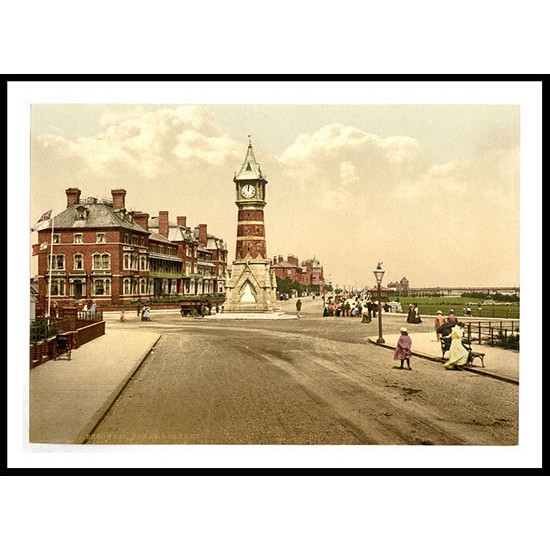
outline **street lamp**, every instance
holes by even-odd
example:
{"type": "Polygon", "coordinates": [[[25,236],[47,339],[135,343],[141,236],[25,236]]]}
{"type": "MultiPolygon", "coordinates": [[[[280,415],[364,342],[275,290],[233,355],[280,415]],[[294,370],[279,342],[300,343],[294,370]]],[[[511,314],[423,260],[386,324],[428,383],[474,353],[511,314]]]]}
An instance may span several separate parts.
{"type": "Polygon", "coordinates": [[[382,262],[378,262],[377,268],[373,271],[377,282],[378,292],[378,316],[379,332],[379,336],[376,342],[377,344],[381,344],[386,343],[382,336],[382,318],[381,295],[381,283],[385,272],[382,268],[382,262]]]}

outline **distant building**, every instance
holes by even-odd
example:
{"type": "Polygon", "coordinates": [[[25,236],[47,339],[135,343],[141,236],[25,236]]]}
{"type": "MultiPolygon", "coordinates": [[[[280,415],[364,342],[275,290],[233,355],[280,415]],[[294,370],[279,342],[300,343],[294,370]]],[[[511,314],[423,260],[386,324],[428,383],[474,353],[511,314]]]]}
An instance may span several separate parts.
{"type": "Polygon", "coordinates": [[[272,264],[272,268],[276,276],[280,279],[289,279],[293,282],[303,284],[309,287],[318,287],[320,293],[324,293],[325,283],[322,264],[316,258],[310,259],[300,262],[297,256],[292,255],[288,255],[285,261],[282,255],[273,256],[272,264]]]}
{"type": "Polygon", "coordinates": [[[299,265],[299,261],[297,257],[292,255],[287,256],[286,262],[280,254],[278,257],[273,257],[272,265],[272,269],[278,279],[289,279],[293,282],[298,283],[303,283],[303,268],[299,265]]]}
{"type": "Polygon", "coordinates": [[[409,290],[409,281],[405,278],[407,277],[403,277],[400,281],[395,282],[391,282],[388,284],[388,288],[398,294],[407,294],[409,290]]]}
{"type": "Polygon", "coordinates": [[[324,292],[325,283],[323,271],[323,268],[320,262],[314,257],[313,259],[309,259],[302,262],[302,267],[304,271],[304,283],[308,286],[318,286],[320,294],[324,292]]]}

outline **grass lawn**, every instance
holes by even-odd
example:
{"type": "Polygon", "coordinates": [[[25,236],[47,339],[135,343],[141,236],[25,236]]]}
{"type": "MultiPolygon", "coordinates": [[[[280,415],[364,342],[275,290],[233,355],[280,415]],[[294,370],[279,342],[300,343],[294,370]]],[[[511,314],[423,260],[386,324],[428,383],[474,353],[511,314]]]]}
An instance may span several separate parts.
{"type": "Polygon", "coordinates": [[[398,298],[402,305],[404,314],[408,309],[408,305],[412,303],[417,304],[420,316],[425,315],[434,315],[438,310],[442,311],[443,315],[447,315],[450,309],[454,309],[458,317],[464,316],[463,308],[470,307],[472,316],[477,317],[506,318],[519,319],[519,303],[511,303],[509,304],[496,302],[494,305],[483,304],[479,299],[457,296],[429,297],[406,297],[402,296],[398,298]]]}

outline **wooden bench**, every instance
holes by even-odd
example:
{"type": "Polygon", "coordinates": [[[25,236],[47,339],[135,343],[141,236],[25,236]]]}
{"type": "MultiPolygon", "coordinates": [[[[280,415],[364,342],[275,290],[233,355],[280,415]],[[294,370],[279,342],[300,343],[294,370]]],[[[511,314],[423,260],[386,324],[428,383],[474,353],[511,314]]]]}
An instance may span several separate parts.
{"type": "Polygon", "coordinates": [[[470,351],[469,353],[468,360],[468,364],[471,366],[476,366],[473,363],[475,359],[479,359],[481,362],[481,367],[484,367],[484,359],[485,353],[470,351]]]}
{"type": "Polygon", "coordinates": [[[469,354],[468,355],[468,360],[467,364],[470,366],[476,366],[473,363],[475,359],[479,359],[481,362],[481,367],[484,367],[484,359],[485,353],[473,351],[472,348],[472,341],[467,339],[463,339],[463,343],[464,347],[468,350],[469,354]]]}

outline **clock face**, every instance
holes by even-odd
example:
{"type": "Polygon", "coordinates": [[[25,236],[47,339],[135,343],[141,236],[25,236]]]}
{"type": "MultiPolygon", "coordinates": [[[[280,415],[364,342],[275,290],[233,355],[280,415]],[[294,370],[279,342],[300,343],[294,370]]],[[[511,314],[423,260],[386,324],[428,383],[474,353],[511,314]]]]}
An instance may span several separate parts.
{"type": "Polygon", "coordinates": [[[241,191],[241,195],[245,198],[251,198],[255,196],[256,192],[256,190],[254,186],[250,184],[247,184],[242,187],[241,191]]]}

